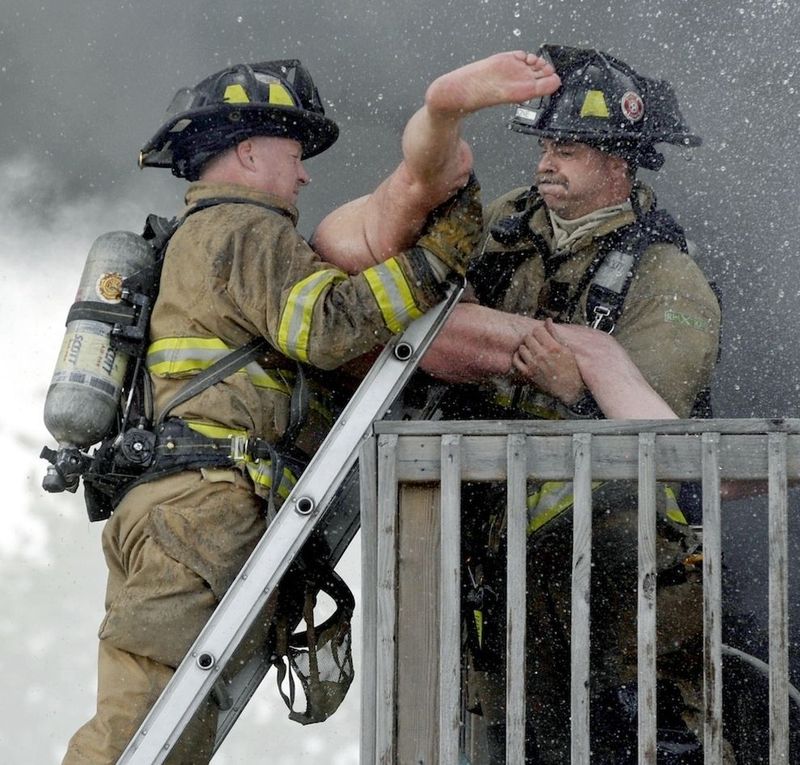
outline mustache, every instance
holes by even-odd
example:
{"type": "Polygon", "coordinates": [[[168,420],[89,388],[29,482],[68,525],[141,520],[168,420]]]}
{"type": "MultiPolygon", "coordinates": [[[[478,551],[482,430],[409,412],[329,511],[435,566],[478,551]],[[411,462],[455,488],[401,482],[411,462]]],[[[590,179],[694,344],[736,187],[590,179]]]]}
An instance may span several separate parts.
{"type": "Polygon", "coordinates": [[[568,184],[566,179],[557,175],[546,173],[540,173],[535,175],[535,185],[548,184],[560,185],[566,188],[568,184]]]}

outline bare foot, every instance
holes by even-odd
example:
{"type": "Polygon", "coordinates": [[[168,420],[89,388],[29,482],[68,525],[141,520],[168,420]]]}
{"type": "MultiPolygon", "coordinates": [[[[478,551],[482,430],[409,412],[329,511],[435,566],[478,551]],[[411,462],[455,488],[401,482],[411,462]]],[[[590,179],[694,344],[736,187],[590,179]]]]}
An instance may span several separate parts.
{"type": "Polygon", "coordinates": [[[560,79],[550,64],[534,54],[521,51],[512,51],[497,54],[461,67],[436,79],[428,88],[425,101],[427,108],[433,112],[463,115],[494,105],[519,103],[552,93],[560,86],[560,79]]]}

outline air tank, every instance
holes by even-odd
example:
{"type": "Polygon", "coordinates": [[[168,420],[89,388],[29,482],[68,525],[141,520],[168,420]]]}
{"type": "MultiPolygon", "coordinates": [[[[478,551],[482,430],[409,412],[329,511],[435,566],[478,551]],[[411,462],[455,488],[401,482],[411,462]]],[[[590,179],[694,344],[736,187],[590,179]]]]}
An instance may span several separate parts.
{"type": "MultiPolygon", "coordinates": [[[[44,406],[44,423],[61,448],[86,448],[100,441],[114,424],[129,357],[111,346],[113,324],[97,320],[76,319],[68,322],[44,406]]],[[[122,296],[122,284],[125,279],[153,262],[153,250],[141,236],[128,231],[116,231],[103,234],[95,240],[88,254],[75,299],[76,306],[82,303],[120,304],[122,296]]]]}

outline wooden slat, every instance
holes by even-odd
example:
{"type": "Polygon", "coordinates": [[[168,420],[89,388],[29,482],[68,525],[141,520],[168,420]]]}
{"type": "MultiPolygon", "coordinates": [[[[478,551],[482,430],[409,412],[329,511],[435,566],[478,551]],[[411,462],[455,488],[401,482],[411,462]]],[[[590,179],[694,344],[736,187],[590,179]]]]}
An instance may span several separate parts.
{"type": "Polygon", "coordinates": [[[722,754],[723,738],[722,733],[721,612],[721,533],[719,451],[720,437],[718,433],[705,433],[702,438],[703,447],[702,458],[703,530],[704,622],[704,765],[722,765],[722,754]]]}
{"type": "Polygon", "coordinates": [[[526,441],[525,436],[516,434],[508,436],[507,453],[508,472],[507,513],[507,669],[506,676],[506,762],[519,763],[525,762],[525,675],[526,593],[526,548],[527,526],[526,441]]]}
{"type": "Polygon", "coordinates": [[[440,616],[442,610],[440,600],[440,555],[441,513],[440,487],[437,483],[399,486],[399,505],[397,555],[397,647],[396,682],[397,708],[396,763],[437,762],[439,754],[439,712],[440,616]]]}
{"type": "Polygon", "coordinates": [[[788,538],[786,456],[786,434],[772,432],[769,436],[769,533],[769,637],[770,763],[774,765],[789,763],[789,698],[787,690],[789,685],[788,634],[788,538]]]}
{"type": "MultiPolygon", "coordinates": [[[[571,660],[572,762],[589,762],[589,654],[591,539],[591,478],[640,480],[640,582],[639,603],[640,705],[640,762],[651,763],[653,732],[646,708],[655,703],[655,674],[645,669],[654,661],[655,641],[650,639],[656,612],[648,598],[655,558],[652,539],[653,487],[657,480],[687,479],[703,481],[704,549],[704,765],[723,765],[722,704],[721,479],[769,480],[770,588],[770,763],[788,763],[788,710],[787,483],[800,475],[800,420],[711,421],[645,423],[605,423],[601,428],[592,423],[523,423],[455,423],[392,423],[388,430],[396,433],[396,472],[387,485],[381,475],[379,490],[381,508],[397,502],[395,497],[387,501],[385,489],[396,479],[413,483],[437,481],[453,468],[440,434],[461,433],[459,455],[461,480],[509,480],[509,556],[508,598],[509,666],[515,668],[524,652],[516,641],[524,634],[524,596],[514,572],[525,554],[513,525],[526,514],[511,512],[511,506],[525,506],[525,478],[573,481],[575,492],[575,534],[573,552],[572,656],[571,660]]],[[[432,685],[426,685],[419,665],[411,666],[418,692],[411,702],[406,692],[401,703],[415,703],[414,718],[420,721],[430,711],[427,729],[421,722],[410,730],[433,747],[432,754],[403,760],[397,747],[397,732],[387,720],[398,711],[384,692],[391,682],[387,673],[405,665],[379,641],[376,720],[392,734],[377,732],[379,763],[452,761],[453,746],[438,738],[441,732],[452,729],[454,717],[442,707],[440,720],[436,705],[448,681],[434,670],[432,685]]],[[[519,761],[520,729],[524,730],[524,673],[511,670],[507,681],[508,762],[519,761]]],[[[434,561],[436,612],[455,582],[452,562],[439,569],[439,561],[434,561]],[[439,574],[451,578],[439,591],[439,574]]],[[[421,615],[423,638],[437,644],[420,651],[435,662],[440,642],[438,620],[421,615]]],[[[398,563],[379,549],[379,579],[398,563]]],[[[429,590],[433,579],[422,573],[413,597],[429,590]]],[[[378,618],[385,638],[389,621],[378,599],[378,618]]],[[[424,610],[434,598],[423,599],[413,607],[424,610]]],[[[440,659],[452,667],[452,654],[440,659]]],[[[453,528],[451,519],[445,521],[448,532],[453,528]]],[[[382,593],[391,589],[381,580],[382,593]]]]}
{"type": "Polygon", "coordinates": [[[800,434],[800,418],[752,419],[679,420],[633,420],[555,421],[533,420],[528,421],[510,420],[499,421],[489,420],[441,420],[435,421],[385,420],[375,423],[374,430],[378,434],[388,433],[419,436],[430,435],[439,436],[449,433],[459,433],[464,436],[476,435],[487,436],[492,435],[507,436],[515,433],[557,435],[570,435],[576,431],[597,435],[626,434],[636,436],[643,432],[653,432],[659,434],[703,434],[711,429],[723,435],[756,434],[776,432],[800,434]]]}
{"type": "MultiPolygon", "coordinates": [[[[720,478],[746,480],[763,479],[768,475],[766,435],[721,436],[719,452],[720,478]]],[[[592,456],[594,477],[599,480],[636,480],[638,475],[638,435],[598,436],[592,438],[592,456]]],[[[701,436],[656,435],[657,470],[656,478],[661,481],[684,480],[700,480],[701,436]]],[[[492,435],[480,436],[462,436],[462,476],[464,480],[485,481],[502,481],[506,480],[505,437],[492,435]]],[[[571,472],[571,436],[528,436],[528,478],[543,480],[568,480],[571,472]]],[[[440,468],[439,438],[435,436],[400,437],[397,478],[402,482],[438,481],[440,468]]],[[[793,479],[800,478],[800,436],[790,434],[787,438],[787,476],[793,479]]]]}
{"type": "Polygon", "coordinates": [[[378,675],[377,658],[377,637],[376,626],[378,622],[377,594],[376,588],[370,584],[378,581],[377,547],[378,543],[378,509],[377,444],[375,437],[363,440],[359,455],[361,542],[361,606],[362,616],[361,725],[360,763],[376,763],[376,712],[378,708],[376,680],[378,675]]]}
{"type": "Polygon", "coordinates": [[[591,456],[591,434],[579,433],[573,436],[574,450],[574,512],[572,580],[571,641],[571,762],[576,763],[588,763],[590,754],[589,736],[590,730],[589,684],[591,552],[592,537],[591,456]]]}
{"type": "Polygon", "coordinates": [[[638,531],[638,744],[638,765],[656,765],[657,726],[656,721],[656,491],[655,433],[646,433],[639,436],[638,531]]]}
{"type": "Polygon", "coordinates": [[[459,449],[460,435],[444,435],[441,442],[442,483],[441,488],[440,578],[439,675],[439,765],[457,765],[459,752],[460,710],[460,559],[461,552],[460,513],[461,482],[459,449]]]}
{"type": "Polygon", "coordinates": [[[378,438],[378,500],[377,589],[376,601],[377,611],[377,651],[376,694],[377,698],[376,717],[376,761],[382,765],[395,765],[395,705],[397,701],[395,686],[396,651],[395,640],[397,619],[396,610],[396,562],[397,506],[396,455],[398,437],[384,434],[378,438]]]}

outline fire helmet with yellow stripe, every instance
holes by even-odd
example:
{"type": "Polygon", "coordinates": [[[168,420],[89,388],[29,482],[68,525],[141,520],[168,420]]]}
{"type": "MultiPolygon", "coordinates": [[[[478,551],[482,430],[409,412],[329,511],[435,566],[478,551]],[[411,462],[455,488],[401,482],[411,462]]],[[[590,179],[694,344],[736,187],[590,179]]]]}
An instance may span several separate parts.
{"type": "Polygon", "coordinates": [[[550,61],[561,80],[561,86],[553,94],[519,106],[509,126],[516,131],[555,140],[580,142],[623,156],[634,165],[657,171],[663,165],[664,158],[653,146],[662,142],[684,146],[699,146],[702,140],[692,133],[682,117],[674,91],[668,81],[652,79],[638,74],[625,63],[601,51],[563,46],[547,45],[540,48],[539,55],[550,61]]]}
{"type": "Polygon", "coordinates": [[[196,181],[202,168],[211,158],[251,136],[260,135],[286,137],[297,140],[301,145],[304,159],[317,155],[331,146],[338,138],[338,127],[334,121],[327,118],[317,90],[309,73],[298,60],[288,59],[249,64],[237,64],[211,75],[192,88],[182,88],[174,96],[161,127],[140,152],[139,167],[169,167],[176,176],[196,181]]]}

